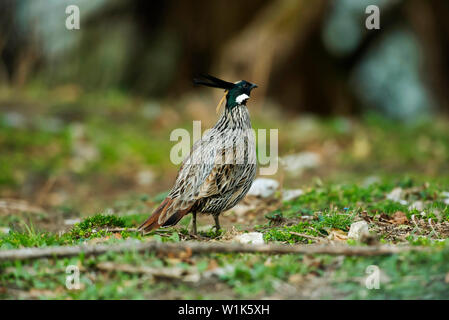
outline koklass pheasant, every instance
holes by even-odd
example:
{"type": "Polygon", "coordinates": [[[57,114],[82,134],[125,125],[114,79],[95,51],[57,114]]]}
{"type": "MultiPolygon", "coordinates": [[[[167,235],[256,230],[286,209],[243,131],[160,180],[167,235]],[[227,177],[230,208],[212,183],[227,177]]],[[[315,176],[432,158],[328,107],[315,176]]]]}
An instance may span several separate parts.
{"type": "Polygon", "coordinates": [[[216,230],[220,230],[219,216],[222,212],[234,207],[247,193],[255,177],[257,165],[254,132],[251,126],[250,116],[246,104],[250,96],[251,91],[258,86],[244,80],[233,83],[221,80],[209,75],[203,75],[201,79],[194,79],[195,84],[224,89],[225,95],[219,105],[226,99],[225,108],[215,126],[206,133],[193,146],[188,157],[184,159],[179,171],[174,185],[166,198],[145,222],[139,227],[140,231],[147,233],[160,227],[172,226],[179,222],[187,213],[192,213],[191,233],[196,235],[196,213],[210,214],[214,217],[216,230]]]}

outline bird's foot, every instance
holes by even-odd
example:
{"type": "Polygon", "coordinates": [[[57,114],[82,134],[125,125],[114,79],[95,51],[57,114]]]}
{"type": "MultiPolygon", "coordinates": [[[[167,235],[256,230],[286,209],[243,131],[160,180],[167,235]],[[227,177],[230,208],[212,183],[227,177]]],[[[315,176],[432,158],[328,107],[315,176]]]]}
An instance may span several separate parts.
{"type": "Polygon", "coordinates": [[[192,236],[197,236],[197,231],[196,216],[196,212],[193,212],[192,215],[192,220],[190,222],[189,234],[192,236]]]}
{"type": "Polygon", "coordinates": [[[198,235],[196,225],[193,225],[189,230],[189,235],[193,236],[197,236],[198,235]]]}
{"type": "Polygon", "coordinates": [[[215,232],[216,234],[220,234],[221,229],[218,216],[214,216],[214,219],[215,225],[212,227],[215,228],[215,232]]]}
{"type": "Polygon", "coordinates": [[[216,235],[221,235],[222,231],[221,227],[219,226],[213,226],[212,228],[214,231],[216,235]]]}

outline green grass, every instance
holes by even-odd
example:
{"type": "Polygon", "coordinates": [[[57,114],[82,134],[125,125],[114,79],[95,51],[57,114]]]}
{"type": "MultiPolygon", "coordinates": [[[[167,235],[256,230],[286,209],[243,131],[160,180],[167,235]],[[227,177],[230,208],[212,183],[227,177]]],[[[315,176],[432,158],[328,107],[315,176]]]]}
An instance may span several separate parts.
{"type": "MultiPolygon", "coordinates": [[[[172,110],[172,103],[161,101],[160,115],[147,117],[144,112],[147,102],[118,91],[84,93],[70,98],[37,85],[22,92],[1,93],[0,138],[0,198],[25,199],[35,204],[47,182],[54,178],[55,183],[44,198],[60,201],[43,201],[41,214],[16,212],[0,216],[0,227],[12,229],[7,234],[0,233],[0,250],[20,248],[102,243],[114,244],[130,239],[175,242],[183,241],[187,234],[188,219],[183,219],[177,227],[159,230],[146,236],[127,230],[140,224],[166,196],[171,183],[178,168],[168,160],[171,147],[177,142],[169,141],[170,130],[181,127],[191,131],[193,116],[184,107],[184,100],[180,99],[172,110]],[[59,218],[85,218],[64,233],[46,231],[46,226],[59,218]],[[141,170],[151,170],[155,176],[151,185],[139,185],[136,178],[141,170]],[[110,233],[106,228],[125,228],[120,232],[110,233]],[[18,113],[24,122],[13,122],[18,113]],[[91,215],[97,212],[106,212],[114,214],[91,215]],[[7,109],[13,99],[15,109],[7,109]]],[[[323,256],[240,254],[213,254],[187,257],[159,256],[152,253],[140,254],[131,251],[121,254],[108,253],[94,258],[80,256],[72,258],[0,263],[0,298],[24,297],[34,290],[36,298],[110,299],[181,298],[247,298],[280,297],[297,296],[318,281],[317,289],[325,283],[326,291],[322,298],[380,299],[384,298],[447,299],[449,290],[446,279],[449,244],[413,231],[403,242],[428,247],[433,251],[369,258],[348,258],[323,256]],[[101,271],[98,265],[103,262],[111,262],[115,264],[169,269],[178,267],[203,273],[216,266],[223,269],[219,276],[193,283],[181,280],[152,279],[141,274],[101,271]],[[376,265],[390,278],[377,290],[369,290],[361,283],[368,265],[376,265]],[[65,289],[65,267],[77,264],[81,269],[82,290],[65,289]],[[13,293],[4,294],[3,288],[14,289],[13,293]]],[[[359,119],[339,118],[320,119],[306,116],[293,120],[255,112],[252,118],[255,128],[279,128],[279,152],[280,156],[305,151],[315,151],[323,156],[323,166],[305,172],[301,177],[285,176],[285,188],[300,187],[305,193],[297,199],[282,203],[278,209],[267,213],[263,225],[237,224],[237,229],[253,229],[264,233],[265,242],[310,243],[316,241],[295,234],[325,238],[335,229],[347,232],[355,219],[365,212],[371,219],[381,214],[390,217],[400,210],[410,219],[412,215],[420,216],[420,211],[408,207],[414,201],[423,201],[426,218],[436,222],[449,221],[449,208],[440,193],[449,189],[449,120],[444,117],[413,124],[398,123],[372,114],[364,115],[359,119]],[[386,199],[386,195],[398,186],[406,191],[407,205],[386,199]]],[[[227,230],[211,230],[200,232],[203,241],[222,241],[227,230]]],[[[380,233],[380,243],[391,243],[380,233]]]]}
{"type": "Polygon", "coordinates": [[[318,264],[309,265],[305,264],[301,256],[297,255],[284,255],[270,258],[269,263],[263,255],[241,255],[237,257],[233,256],[224,258],[222,262],[230,271],[221,276],[221,280],[223,280],[234,289],[238,296],[242,298],[246,298],[260,294],[273,294],[278,284],[282,281],[287,281],[290,275],[305,275],[315,272],[320,272],[320,268],[324,268],[324,265],[332,260],[328,257],[323,257],[318,264]]]}
{"type": "Polygon", "coordinates": [[[448,299],[448,284],[444,281],[448,271],[446,262],[448,258],[449,247],[447,243],[440,248],[427,253],[405,253],[391,256],[367,258],[357,257],[340,259],[336,257],[325,256],[305,257],[301,255],[277,255],[268,257],[260,254],[214,254],[195,257],[190,263],[162,258],[152,254],[138,254],[131,252],[120,254],[109,253],[95,258],[76,257],[57,260],[43,260],[31,262],[7,262],[0,265],[3,271],[0,275],[0,284],[26,292],[31,289],[40,290],[42,298],[105,299],[148,299],[184,297],[194,299],[225,298],[255,298],[275,296],[286,290],[283,286],[287,284],[294,287],[298,281],[300,290],[303,279],[319,279],[323,277],[329,278],[327,284],[329,292],[341,298],[356,299],[448,299]],[[121,272],[98,272],[97,265],[103,262],[111,262],[118,265],[141,266],[166,269],[177,267],[202,273],[207,269],[210,261],[214,261],[225,271],[213,281],[220,284],[221,291],[215,292],[194,282],[168,281],[149,279],[141,275],[121,272]],[[69,265],[78,265],[83,270],[80,274],[81,290],[67,290],[64,285],[66,278],[65,268],[69,265]],[[367,289],[365,285],[366,270],[369,265],[378,266],[388,281],[381,280],[380,289],[367,289]]]}
{"type": "MultiPolygon", "coordinates": [[[[287,286],[294,296],[301,292],[302,283],[315,279],[325,279],[327,294],[322,292],[322,298],[373,299],[448,299],[446,279],[449,242],[437,242],[426,237],[410,237],[409,244],[429,246],[429,252],[404,253],[385,257],[362,258],[357,257],[307,256],[293,254],[268,256],[261,254],[214,254],[195,256],[189,258],[163,257],[150,253],[140,254],[130,251],[122,254],[110,253],[90,258],[82,256],[69,258],[0,263],[0,285],[26,293],[34,292],[39,298],[106,299],[190,298],[194,299],[227,298],[258,298],[285,295],[287,286]],[[148,278],[143,275],[124,272],[102,272],[97,268],[103,261],[115,264],[169,269],[182,268],[189,272],[205,273],[213,262],[222,272],[212,282],[220,286],[220,290],[210,291],[207,282],[169,281],[148,278]],[[363,283],[368,265],[377,265],[387,277],[388,282],[381,282],[379,290],[368,290],[363,283]],[[65,286],[65,268],[69,265],[78,265],[81,269],[81,290],[68,290],[65,286]]],[[[420,182],[402,184],[401,180],[393,183],[387,181],[368,186],[363,186],[352,184],[311,187],[303,197],[283,203],[281,208],[266,215],[266,225],[255,228],[263,232],[265,240],[292,243],[310,243],[312,240],[290,233],[295,232],[317,237],[325,237],[332,228],[347,231],[356,214],[368,209],[369,214],[384,213],[390,214],[399,209],[410,215],[413,211],[385,200],[385,196],[395,187],[418,188],[409,199],[429,201],[427,209],[437,208],[447,216],[447,206],[443,208],[438,190],[443,190],[441,185],[431,183],[423,187],[420,182]],[[316,216],[314,220],[296,222],[291,225],[275,226],[275,220],[298,218],[303,215],[316,216]]],[[[126,228],[135,226],[136,220],[141,221],[144,213],[135,213],[122,216],[108,215],[96,215],[86,218],[62,235],[38,231],[31,227],[0,236],[0,249],[77,244],[101,239],[108,243],[118,243],[129,237],[144,240],[139,233],[122,231],[118,239],[104,228],[126,228]]],[[[180,233],[171,228],[149,235],[152,240],[163,242],[179,242],[186,229],[182,227],[180,233]]],[[[217,238],[224,233],[212,231],[201,234],[205,237],[217,238]]],[[[129,204],[121,202],[118,207],[129,209],[129,204]]],[[[138,195],[134,201],[149,200],[138,195]]],[[[11,296],[0,294],[3,299],[11,296]]]]}
{"type": "Polygon", "coordinates": [[[89,237],[94,233],[98,233],[101,229],[106,228],[111,228],[118,227],[123,228],[125,225],[125,221],[119,217],[111,215],[105,215],[97,214],[97,215],[85,219],[81,222],[76,224],[75,225],[70,232],[70,236],[75,239],[89,237]]]}
{"type": "MultiPolygon", "coordinates": [[[[124,218],[110,215],[102,215],[98,214],[94,216],[85,218],[83,221],[74,225],[68,232],[60,234],[35,230],[33,226],[25,226],[25,231],[10,231],[6,234],[0,234],[0,249],[12,249],[30,247],[42,247],[62,245],[72,245],[84,243],[96,239],[104,239],[106,243],[116,243],[128,239],[130,237],[141,240],[145,238],[138,232],[126,229],[131,228],[135,228],[135,224],[130,225],[125,221],[135,221],[128,217],[124,218]],[[123,228],[123,231],[117,232],[111,232],[107,229],[123,228]]],[[[180,235],[176,230],[167,229],[157,231],[145,237],[154,241],[167,242],[180,242],[180,235]]],[[[210,237],[219,235],[220,234],[211,233],[210,237]]]]}
{"type": "MultiPolygon", "coordinates": [[[[427,206],[431,213],[436,209],[442,210],[444,218],[449,218],[448,206],[442,202],[439,196],[440,190],[449,190],[449,185],[446,180],[440,182],[438,181],[428,185],[423,182],[418,182],[411,184],[409,188],[416,187],[419,191],[415,194],[407,195],[408,204],[406,205],[386,199],[386,195],[394,188],[404,185],[401,181],[394,182],[384,181],[365,186],[358,184],[330,184],[324,187],[313,187],[308,189],[304,195],[293,201],[286,202],[282,208],[282,212],[285,217],[294,217],[315,212],[322,212],[327,213],[333,210],[340,213],[349,212],[359,212],[366,211],[372,215],[376,213],[383,213],[390,215],[398,211],[402,211],[409,214],[415,212],[408,209],[409,205],[418,200],[431,202],[427,206]]],[[[339,226],[344,227],[348,225],[344,223],[339,226]]]]}
{"type": "MultiPolygon", "coordinates": [[[[427,219],[428,218],[438,221],[442,219],[449,222],[449,206],[443,202],[439,195],[441,190],[448,190],[449,186],[446,181],[430,183],[426,183],[408,178],[396,181],[385,180],[365,186],[358,184],[334,184],[322,185],[308,188],[304,194],[296,200],[284,202],[281,208],[266,215],[267,224],[259,227],[264,233],[265,241],[276,241],[292,243],[299,242],[311,243],[310,239],[293,234],[292,232],[300,233],[312,236],[327,235],[330,229],[337,229],[347,232],[355,217],[364,212],[369,216],[373,217],[380,214],[390,216],[399,211],[404,212],[409,219],[414,214],[420,217],[420,211],[409,207],[414,201],[423,201],[427,219]],[[407,205],[386,199],[386,195],[397,187],[401,187],[406,193],[407,205]],[[276,227],[276,222],[286,218],[300,218],[304,216],[314,216],[315,219],[291,225],[276,227]],[[415,190],[408,194],[407,190],[415,190]]],[[[415,241],[415,237],[409,237],[411,242],[415,241]]]]}
{"type": "Polygon", "coordinates": [[[346,258],[335,277],[335,285],[346,294],[348,299],[449,299],[449,284],[447,280],[449,271],[447,264],[449,257],[449,248],[447,240],[445,245],[438,244],[444,248],[435,250],[432,254],[421,252],[412,252],[399,255],[394,255],[387,257],[361,258],[346,258]],[[361,275],[366,274],[367,267],[371,265],[377,266],[381,272],[385,276],[382,282],[382,275],[379,289],[367,289],[365,285],[365,279],[360,280],[361,275]]]}
{"type": "Polygon", "coordinates": [[[55,234],[48,232],[40,232],[30,228],[25,232],[21,232],[11,231],[6,235],[0,237],[0,249],[10,249],[28,247],[43,247],[59,245],[64,245],[69,243],[69,237],[61,237],[55,234]]]}

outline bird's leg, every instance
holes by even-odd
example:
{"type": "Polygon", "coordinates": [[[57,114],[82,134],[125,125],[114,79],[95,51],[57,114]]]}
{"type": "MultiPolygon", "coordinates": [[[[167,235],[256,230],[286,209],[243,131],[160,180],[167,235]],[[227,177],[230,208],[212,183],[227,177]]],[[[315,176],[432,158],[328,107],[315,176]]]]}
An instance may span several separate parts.
{"type": "Polygon", "coordinates": [[[219,217],[218,215],[214,215],[215,227],[217,232],[221,229],[219,221],[219,217]]]}
{"type": "Polygon", "coordinates": [[[196,212],[192,212],[192,216],[191,225],[190,231],[191,235],[195,235],[196,237],[197,233],[196,216],[196,212]]]}

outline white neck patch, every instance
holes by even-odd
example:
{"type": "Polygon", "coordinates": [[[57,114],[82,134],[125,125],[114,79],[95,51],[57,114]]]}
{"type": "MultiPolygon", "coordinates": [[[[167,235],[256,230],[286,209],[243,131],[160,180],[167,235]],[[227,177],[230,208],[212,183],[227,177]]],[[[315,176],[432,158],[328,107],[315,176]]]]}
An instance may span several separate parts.
{"type": "Polygon", "coordinates": [[[242,104],[242,102],[249,99],[249,96],[246,94],[242,94],[236,97],[236,101],[238,104],[242,104]]]}

